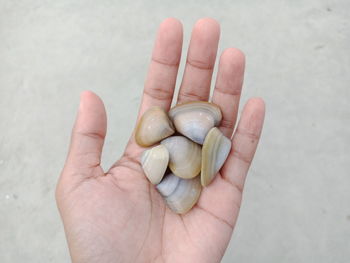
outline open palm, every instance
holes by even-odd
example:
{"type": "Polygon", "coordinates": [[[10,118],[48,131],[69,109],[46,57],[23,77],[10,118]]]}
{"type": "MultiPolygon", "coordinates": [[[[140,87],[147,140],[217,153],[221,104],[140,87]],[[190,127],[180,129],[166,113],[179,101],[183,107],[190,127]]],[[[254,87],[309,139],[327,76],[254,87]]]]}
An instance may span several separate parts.
{"type": "MultiPolygon", "coordinates": [[[[239,211],[244,181],[255,152],[261,132],[264,116],[264,102],[260,99],[250,99],[244,108],[241,118],[234,134],[232,135],[236,121],[244,71],[244,56],[238,49],[228,48],[221,55],[216,83],[212,101],[221,107],[223,118],[220,129],[228,137],[232,137],[232,149],[224,166],[211,185],[203,189],[198,203],[185,215],[175,214],[167,207],[160,195],[144,176],[138,157],[144,149],[138,146],[132,136],[122,158],[113,165],[108,172],[104,172],[100,165],[100,159],[106,131],[107,120],[103,103],[93,92],[83,92],[77,119],[73,131],[69,154],[57,187],[56,196],[58,205],[64,224],[69,247],[73,262],[220,262],[230,239],[239,211]]],[[[182,46],[182,27],[180,22],[175,19],[167,19],[161,24],[156,40],[139,114],[139,118],[150,106],[159,106],[168,110],[172,101],[182,46]]],[[[186,66],[178,97],[178,103],[195,100],[208,101],[212,74],[215,62],[220,32],[218,23],[211,18],[198,20],[193,30],[186,62],[186,66]]]]}

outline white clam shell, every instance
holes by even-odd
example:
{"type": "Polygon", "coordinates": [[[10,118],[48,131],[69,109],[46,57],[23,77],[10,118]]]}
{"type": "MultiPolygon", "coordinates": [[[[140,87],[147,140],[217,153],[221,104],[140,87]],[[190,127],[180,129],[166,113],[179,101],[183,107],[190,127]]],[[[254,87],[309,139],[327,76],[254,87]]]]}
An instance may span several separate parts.
{"type": "Polygon", "coordinates": [[[169,153],[165,146],[161,145],[152,148],[143,152],[141,159],[142,167],[146,176],[152,184],[158,184],[162,179],[164,175],[168,165],[169,159],[169,153]]]}
{"type": "Polygon", "coordinates": [[[183,214],[190,210],[197,202],[199,198],[202,189],[199,176],[191,179],[183,179],[178,177],[173,174],[167,174],[163,179],[156,187],[160,193],[164,198],[169,208],[176,213],[183,214]]]}
{"type": "Polygon", "coordinates": [[[218,126],[222,118],[221,110],[218,106],[212,103],[201,101],[195,101],[177,105],[169,111],[169,116],[173,122],[175,127],[177,131],[193,141],[199,144],[203,144],[205,138],[210,129],[214,127],[214,126],[218,126]]]}
{"type": "Polygon", "coordinates": [[[152,107],[146,111],[140,119],[136,128],[135,135],[135,140],[140,146],[147,147],[159,142],[163,139],[172,135],[175,131],[173,125],[166,112],[162,108],[158,107],[152,107]]]}
{"type": "Polygon", "coordinates": [[[215,127],[210,130],[205,139],[202,149],[202,155],[201,178],[201,183],[203,187],[209,185],[214,178],[217,173],[221,168],[226,160],[231,149],[231,140],[224,136],[218,128],[215,127]]]}
{"type": "Polygon", "coordinates": [[[172,172],[177,176],[185,179],[189,179],[195,177],[200,173],[201,165],[201,147],[197,144],[193,142],[185,137],[181,136],[172,136],[165,139],[160,143],[165,146],[169,152],[169,167],[172,172]]]}

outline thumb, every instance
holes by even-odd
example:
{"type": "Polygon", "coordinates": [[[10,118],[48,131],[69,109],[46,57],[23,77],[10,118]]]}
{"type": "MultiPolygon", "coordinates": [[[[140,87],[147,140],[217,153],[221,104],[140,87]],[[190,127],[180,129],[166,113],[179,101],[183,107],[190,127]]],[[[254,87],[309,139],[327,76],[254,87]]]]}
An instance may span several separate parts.
{"type": "Polygon", "coordinates": [[[95,175],[93,173],[95,168],[100,166],[101,156],[103,146],[106,133],[107,123],[107,119],[104,105],[101,99],[97,95],[90,91],[84,91],[81,95],[79,108],[77,118],[72,133],[70,147],[64,171],[62,175],[68,174],[78,176],[87,178],[95,175]],[[64,172],[68,169],[68,173],[64,172]]]}

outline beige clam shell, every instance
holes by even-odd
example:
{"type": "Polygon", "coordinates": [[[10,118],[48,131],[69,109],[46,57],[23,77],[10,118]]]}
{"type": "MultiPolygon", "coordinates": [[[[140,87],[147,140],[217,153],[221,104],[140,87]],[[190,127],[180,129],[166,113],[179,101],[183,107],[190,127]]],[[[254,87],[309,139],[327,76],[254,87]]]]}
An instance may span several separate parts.
{"type": "Polygon", "coordinates": [[[195,177],[200,173],[201,165],[201,147],[195,143],[183,136],[172,136],[165,139],[160,143],[165,146],[169,152],[169,167],[172,172],[177,176],[185,179],[189,179],[195,177]]]}
{"type": "Polygon", "coordinates": [[[218,126],[222,118],[221,110],[218,106],[212,103],[201,101],[195,101],[177,105],[169,111],[169,116],[173,122],[175,127],[177,131],[193,141],[199,144],[203,144],[205,138],[210,129],[214,127],[214,126],[218,126]]]}
{"type": "Polygon", "coordinates": [[[219,170],[220,170],[227,158],[231,148],[231,140],[224,136],[218,128],[214,127],[208,133],[203,145],[202,150],[202,155],[201,178],[201,182],[202,186],[206,186],[210,184],[219,170]]]}
{"type": "Polygon", "coordinates": [[[168,165],[169,159],[169,153],[165,146],[161,145],[152,148],[143,152],[141,159],[142,167],[146,176],[152,184],[158,184],[162,179],[166,171],[168,165]]]}
{"type": "Polygon", "coordinates": [[[147,147],[152,145],[171,135],[175,132],[174,128],[166,112],[162,108],[158,107],[152,107],[145,112],[139,121],[135,133],[135,140],[140,146],[147,147]]]}
{"type": "Polygon", "coordinates": [[[176,213],[183,214],[189,211],[197,202],[200,196],[201,190],[202,189],[199,176],[191,179],[183,179],[178,177],[173,174],[167,174],[163,179],[156,187],[160,193],[164,198],[169,208],[176,213]]]}

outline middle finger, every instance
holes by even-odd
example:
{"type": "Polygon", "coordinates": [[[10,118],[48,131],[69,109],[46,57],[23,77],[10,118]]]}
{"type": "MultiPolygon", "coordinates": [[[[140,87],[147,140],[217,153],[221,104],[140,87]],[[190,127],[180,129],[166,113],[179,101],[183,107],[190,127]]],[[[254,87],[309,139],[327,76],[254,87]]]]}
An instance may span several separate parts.
{"type": "Polygon", "coordinates": [[[216,57],[220,33],[220,26],[216,20],[209,18],[205,18],[197,21],[192,32],[183,79],[181,85],[178,97],[178,103],[182,103],[196,100],[207,101],[209,97],[211,80],[216,57]]]}

